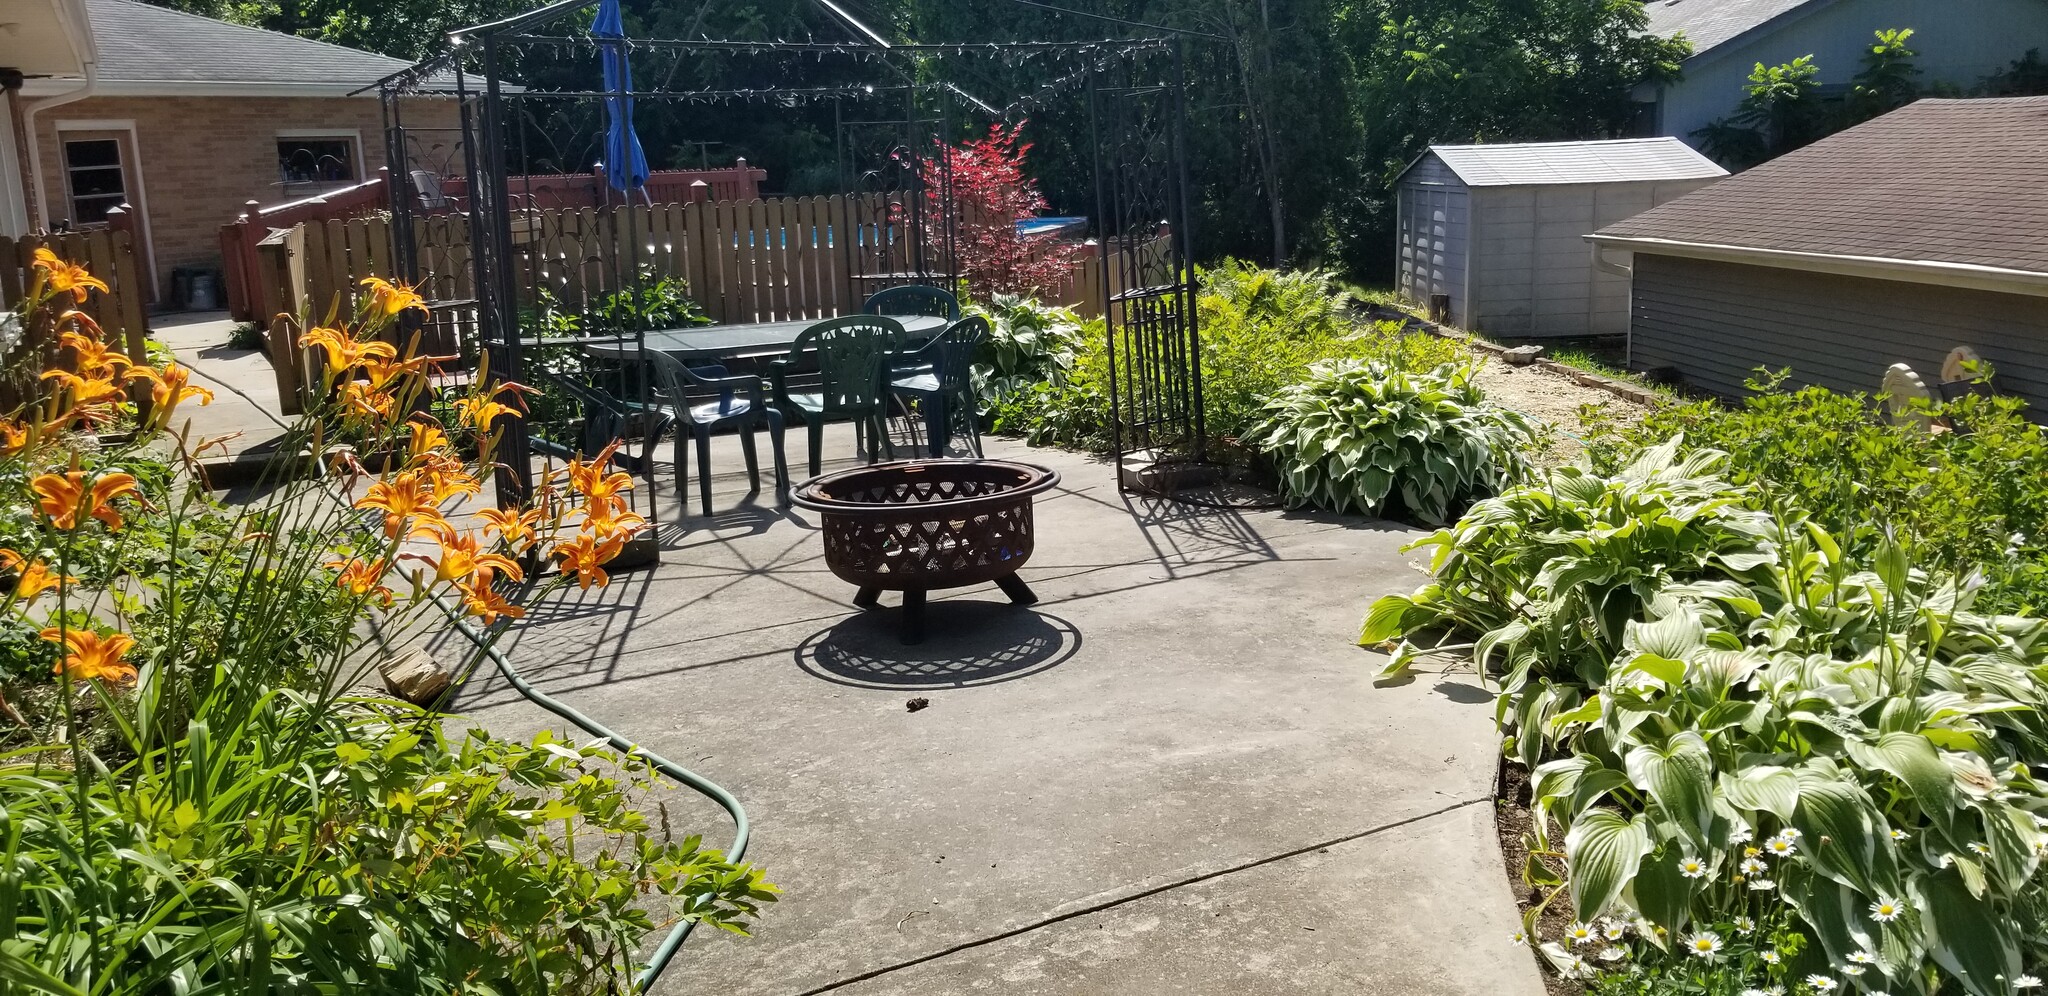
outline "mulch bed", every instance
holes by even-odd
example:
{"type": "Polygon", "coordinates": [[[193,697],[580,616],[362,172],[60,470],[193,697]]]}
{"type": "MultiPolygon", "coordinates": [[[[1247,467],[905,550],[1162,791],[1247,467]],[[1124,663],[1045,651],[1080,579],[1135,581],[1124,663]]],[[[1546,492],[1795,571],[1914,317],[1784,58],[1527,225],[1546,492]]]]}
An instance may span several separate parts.
{"type": "MultiPolygon", "coordinates": [[[[1496,792],[1495,819],[1504,872],[1521,913],[1525,914],[1543,899],[1544,890],[1529,886],[1522,877],[1528,855],[1525,840],[1531,826],[1530,789],[1526,771],[1502,759],[1496,792]]],[[[1544,909],[1537,922],[1537,936],[1546,939],[1560,939],[1573,920],[1568,896],[1561,896],[1544,909]]],[[[1549,996],[1584,996],[1585,990],[1581,983],[1558,976],[1532,945],[1527,954],[1537,962],[1549,996]]],[[[1553,859],[1546,859],[1552,870],[1562,871],[1561,863],[1553,859]]],[[[1553,843],[1559,838],[1553,833],[1553,843]]]]}

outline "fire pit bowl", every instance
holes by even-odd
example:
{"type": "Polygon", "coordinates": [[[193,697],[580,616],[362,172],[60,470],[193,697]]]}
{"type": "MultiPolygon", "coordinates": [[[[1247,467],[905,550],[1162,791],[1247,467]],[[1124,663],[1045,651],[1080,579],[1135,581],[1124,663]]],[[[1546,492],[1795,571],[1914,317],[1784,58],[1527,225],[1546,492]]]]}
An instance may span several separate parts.
{"type": "Polygon", "coordinates": [[[1016,573],[1034,551],[1033,497],[1059,483],[1057,473],[1045,467],[1010,461],[977,459],[897,461],[830,473],[804,482],[793,491],[794,504],[819,513],[826,563],[837,577],[859,588],[854,604],[874,609],[882,590],[903,591],[902,641],[915,644],[923,638],[925,592],[995,581],[1015,604],[1032,604],[1036,597],[1016,573]]]}

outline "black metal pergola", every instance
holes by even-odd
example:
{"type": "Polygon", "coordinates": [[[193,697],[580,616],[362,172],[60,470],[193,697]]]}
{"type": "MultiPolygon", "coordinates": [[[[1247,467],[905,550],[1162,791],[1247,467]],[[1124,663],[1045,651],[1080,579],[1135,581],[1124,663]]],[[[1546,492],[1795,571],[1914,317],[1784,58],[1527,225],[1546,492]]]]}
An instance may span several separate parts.
{"type": "MultiPolygon", "coordinates": [[[[564,172],[559,131],[586,141],[610,100],[749,113],[830,106],[840,189],[859,212],[831,225],[807,220],[804,232],[760,230],[741,239],[804,237],[842,257],[834,270],[852,284],[839,299],[851,303],[885,283],[957,284],[956,225],[944,147],[992,122],[1015,120],[1061,94],[1084,94],[1093,190],[1091,233],[1100,245],[1099,281],[1111,364],[1111,436],[1117,457],[1202,458],[1205,445],[1187,169],[1185,81],[1177,38],[927,44],[598,37],[589,31],[594,0],[561,0],[532,12],[451,33],[449,51],[380,81],[391,189],[394,268],[409,283],[422,279],[420,232],[426,223],[467,226],[467,308],[492,381],[521,381],[584,363],[578,343],[595,332],[547,327],[544,309],[564,267],[601,268],[605,287],[630,290],[646,280],[667,232],[647,230],[644,192],[627,191],[584,215],[604,249],[587,259],[546,259],[522,243],[533,213],[535,173],[564,172]],[[690,61],[714,58],[752,65],[815,63],[826,85],[726,87],[675,84],[690,61]],[[1043,71],[1032,91],[999,106],[942,75],[947,67],[988,62],[1043,71]],[[425,206],[437,193],[414,178],[458,169],[467,189],[462,210],[430,214],[425,206]],[[456,127],[409,121],[408,102],[419,97],[454,99],[460,112],[456,127]],[[635,83],[631,90],[605,90],[599,64],[607,50],[628,61],[635,83]]],[[[502,500],[517,501],[532,493],[535,456],[577,447],[546,423],[570,414],[553,409],[506,420],[499,487],[502,500]]],[[[610,376],[612,393],[643,409],[651,402],[647,377],[578,370],[579,377],[610,376]]],[[[654,322],[628,314],[602,334],[643,349],[654,322]]],[[[652,479],[652,448],[637,465],[652,479]]]]}

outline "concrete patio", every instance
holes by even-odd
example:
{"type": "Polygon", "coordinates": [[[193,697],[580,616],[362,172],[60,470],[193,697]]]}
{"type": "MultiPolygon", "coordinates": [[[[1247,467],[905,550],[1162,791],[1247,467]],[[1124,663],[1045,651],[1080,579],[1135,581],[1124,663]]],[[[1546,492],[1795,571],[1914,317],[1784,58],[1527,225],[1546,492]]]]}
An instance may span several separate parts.
{"type": "MultiPolygon", "coordinates": [[[[746,493],[737,448],[719,439],[714,517],[681,514],[662,445],[654,509],[663,528],[661,565],[619,574],[605,590],[558,589],[507,640],[511,659],[540,688],[735,792],[755,824],[750,854],[784,892],[749,939],[706,930],[693,937],[655,991],[750,994],[1021,993],[1186,996],[1215,993],[1541,994],[1530,953],[1509,944],[1517,919],[1494,839],[1491,792],[1497,750],[1489,696],[1464,675],[1375,688],[1381,656],[1354,646],[1358,622],[1373,596],[1413,587],[1422,577],[1398,548],[1417,532],[1395,524],[1304,514],[1216,509],[1119,496],[1109,467],[1083,456],[991,439],[991,454],[1048,464],[1064,481],[1037,503],[1038,550],[1023,573],[1042,601],[1014,607],[991,585],[933,595],[927,642],[908,648],[896,639],[896,596],[871,613],[852,607],[853,590],[827,571],[810,514],[746,493]]],[[[465,690],[457,707],[502,736],[523,737],[555,722],[485,670],[465,690]]],[[[703,799],[676,793],[659,798],[675,831],[728,841],[731,823],[703,799]]],[[[827,433],[828,465],[851,465],[851,431],[827,433]]],[[[184,353],[201,373],[234,357],[184,353]]],[[[804,466],[802,433],[790,434],[790,464],[804,466]]]]}

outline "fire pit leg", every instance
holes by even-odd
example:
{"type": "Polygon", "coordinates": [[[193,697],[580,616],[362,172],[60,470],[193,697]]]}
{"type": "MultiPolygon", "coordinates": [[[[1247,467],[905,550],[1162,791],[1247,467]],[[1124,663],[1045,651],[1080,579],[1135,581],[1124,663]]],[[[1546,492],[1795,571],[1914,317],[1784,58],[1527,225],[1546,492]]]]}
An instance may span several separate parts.
{"type": "Polygon", "coordinates": [[[924,638],[924,621],[926,598],[926,592],[921,589],[909,589],[904,592],[900,633],[901,642],[905,644],[920,644],[924,638]]]}
{"type": "Polygon", "coordinates": [[[1037,600],[1036,595],[1016,573],[1013,572],[996,579],[999,588],[1009,597],[1013,604],[1022,605],[1034,604],[1037,600]]]}
{"type": "Polygon", "coordinates": [[[853,602],[855,606],[864,609],[871,609],[877,607],[879,603],[880,589],[875,587],[861,586],[858,590],[853,602]]]}

